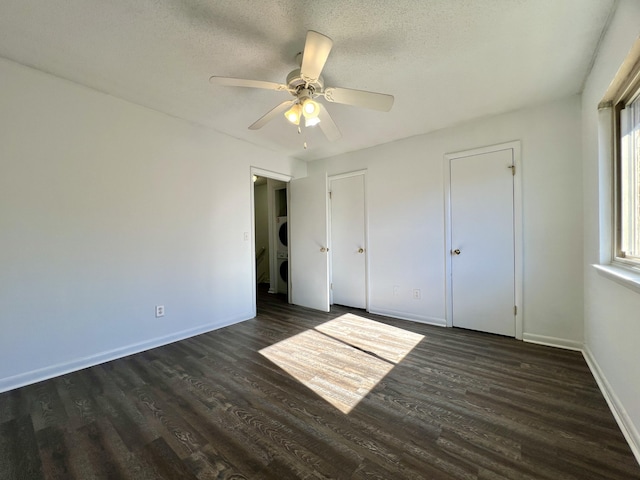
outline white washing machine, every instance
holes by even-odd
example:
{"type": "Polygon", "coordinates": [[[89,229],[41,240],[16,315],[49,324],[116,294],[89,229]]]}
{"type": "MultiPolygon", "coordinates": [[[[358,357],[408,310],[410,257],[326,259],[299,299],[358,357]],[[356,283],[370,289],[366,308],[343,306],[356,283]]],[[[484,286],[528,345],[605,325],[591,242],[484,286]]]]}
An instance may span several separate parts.
{"type": "Polygon", "coordinates": [[[288,293],[288,256],[287,252],[277,252],[277,293],[288,293]]]}
{"type": "Polygon", "coordinates": [[[276,218],[277,255],[277,293],[288,293],[288,231],[287,216],[281,216],[276,218]]]}

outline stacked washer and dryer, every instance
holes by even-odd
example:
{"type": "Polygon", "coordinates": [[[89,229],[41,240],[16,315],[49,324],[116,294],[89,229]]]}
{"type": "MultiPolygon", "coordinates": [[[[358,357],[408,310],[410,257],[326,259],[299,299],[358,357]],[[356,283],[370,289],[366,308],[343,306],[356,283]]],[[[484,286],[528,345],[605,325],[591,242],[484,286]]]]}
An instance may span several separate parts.
{"type": "Polygon", "coordinates": [[[277,293],[288,293],[288,237],[287,216],[281,216],[276,218],[277,242],[277,293]]]}

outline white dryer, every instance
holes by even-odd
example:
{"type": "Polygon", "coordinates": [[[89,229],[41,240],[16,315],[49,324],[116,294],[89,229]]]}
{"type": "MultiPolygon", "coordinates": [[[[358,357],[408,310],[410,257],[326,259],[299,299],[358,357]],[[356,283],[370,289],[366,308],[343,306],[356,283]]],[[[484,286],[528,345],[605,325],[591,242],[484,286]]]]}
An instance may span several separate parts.
{"type": "Polygon", "coordinates": [[[287,253],[288,257],[288,235],[287,216],[276,217],[277,248],[277,253],[283,252],[287,253]]]}

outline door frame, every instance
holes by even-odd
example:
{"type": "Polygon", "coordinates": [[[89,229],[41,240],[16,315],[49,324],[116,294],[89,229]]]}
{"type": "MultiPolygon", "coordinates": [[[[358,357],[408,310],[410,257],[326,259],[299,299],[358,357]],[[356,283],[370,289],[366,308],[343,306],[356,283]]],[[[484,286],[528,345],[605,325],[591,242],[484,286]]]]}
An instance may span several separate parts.
{"type": "MultiPolygon", "coordinates": [[[[367,169],[363,169],[354,171],[328,176],[329,198],[331,190],[331,181],[362,175],[363,179],[364,211],[364,231],[365,277],[365,309],[369,313],[369,301],[370,295],[369,288],[370,284],[369,253],[368,243],[369,233],[368,210],[367,181],[367,169]]],[[[330,305],[333,305],[333,292],[331,286],[333,282],[333,261],[332,230],[332,219],[331,215],[332,209],[331,197],[330,199],[329,210],[328,233],[330,253],[329,264],[330,296],[330,305]]]]}
{"type": "MultiPolygon", "coordinates": [[[[255,194],[253,178],[254,175],[287,183],[287,212],[290,208],[289,201],[290,203],[288,184],[294,176],[272,171],[257,167],[250,166],[249,183],[250,181],[250,219],[251,225],[250,232],[250,244],[251,252],[250,259],[251,269],[252,299],[252,311],[253,317],[257,316],[257,283],[255,263],[255,194]]],[[[275,235],[272,219],[270,217],[268,225],[270,243],[275,235]]],[[[268,191],[269,212],[272,212],[274,199],[273,194],[268,191]]],[[[276,268],[275,262],[272,262],[272,253],[270,250],[270,274],[276,268]]],[[[288,293],[288,301],[291,302],[291,289],[289,284],[288,293]]],[[[272,276],[270,275],[270,282],[272,276]]]]}
{"type": "Polygon", "coordinates": [[[451,177],[450,170],[451,162],[456,159],[506,150],[512,150],[515,169],[515,174],[513,178],[514,245],[514,266],[515,304],[517,311],[515,318],[515,338],[521,340],[523,336],[524,311],[523,296],[523,240],[522,209],[522,179],[521,142],[518,140],[509,142],[462,151],[445,154],[443,163],[444,179],[444,209],[445,237],[445,293],[446,327],[453,327],[452,262],[451,254],[452,244],[451,191],[451,177]]]}

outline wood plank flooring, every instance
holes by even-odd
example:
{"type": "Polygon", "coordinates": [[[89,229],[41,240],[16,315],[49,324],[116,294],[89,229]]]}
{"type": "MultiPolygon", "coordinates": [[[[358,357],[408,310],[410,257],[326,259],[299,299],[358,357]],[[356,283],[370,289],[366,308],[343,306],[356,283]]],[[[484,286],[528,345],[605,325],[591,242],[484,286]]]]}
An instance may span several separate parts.
{"type": "Polygon", "coordinates": [[[573,479],[640,479],[640,470],[580,353],[528,344],[502,337],[456,329],[447,329],[380,317],[336,306],[329,315],[287,305],[280,297],[260,292],[257,319],[26,387],[0,394],[0,479],[298,479],[573,479]]]}

